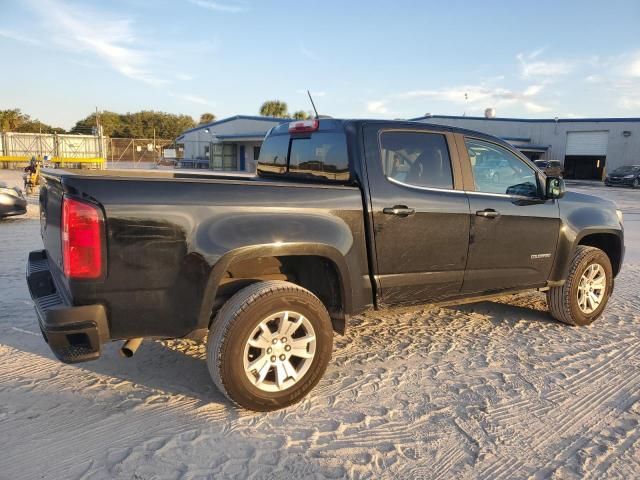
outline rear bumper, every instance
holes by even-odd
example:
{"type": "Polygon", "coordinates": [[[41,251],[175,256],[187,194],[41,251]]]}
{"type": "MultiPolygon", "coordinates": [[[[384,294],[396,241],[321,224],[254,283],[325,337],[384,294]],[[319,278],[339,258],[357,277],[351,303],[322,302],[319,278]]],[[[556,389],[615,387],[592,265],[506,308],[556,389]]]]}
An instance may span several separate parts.
{"type": "Polygon", "coordinates": [[[35,306],[39,324],[43,337],[57,358],[66,363],[76,363],[96,359],[101,355],[101,344],[106,342],[109,338],[108,324],[106,311],[104,306],[99,304],[94,305],[74,306],[64,297],[56,285],[50,269],[46,251],[41,250],[29,252],[26,274],[28,287],[35,306]]]}
{"type": "Polygon", "coordinates": [[[604,182],[606,186],[633,186],[633,183],[634,179],[630,179],[610,178],[605,178],[604,182]]]}

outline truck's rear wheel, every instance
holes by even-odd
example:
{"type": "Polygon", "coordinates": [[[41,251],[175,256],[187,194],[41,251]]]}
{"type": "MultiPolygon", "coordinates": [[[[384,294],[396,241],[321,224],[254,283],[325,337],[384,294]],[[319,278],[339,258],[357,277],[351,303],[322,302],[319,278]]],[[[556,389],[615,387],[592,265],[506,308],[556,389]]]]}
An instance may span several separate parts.
{"type": "Polygon", "coordinates": [[[215,384],[228,398],[244,408],[259,411],[276,410],[298,402],[315,386],[322,376],[331,356],[333,331],[328,312],[320,300],[309,291],[294,284],[282,281],[266,281],[251,285],[236,293],[219,311],[210,330],[207,345],[207,361],[209,370],[215,384]]]}
{"type": "Polygon", "coordinates": [[[554,318],[565,323],[573,325],[587,325],[593,322],[602,314],[613,289],[613,273],[610,260],[606,254],[598,248],[586,246],[577,246],[570,268],[569,274],[563,286],[553,287],[547,292],[547,299],[550,312],[554,318]]]}

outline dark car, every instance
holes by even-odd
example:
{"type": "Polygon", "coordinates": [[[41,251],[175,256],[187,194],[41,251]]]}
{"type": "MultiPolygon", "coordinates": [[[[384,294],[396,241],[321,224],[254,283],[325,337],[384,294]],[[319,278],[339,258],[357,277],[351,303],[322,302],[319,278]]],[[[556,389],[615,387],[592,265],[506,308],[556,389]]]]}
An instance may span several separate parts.
{"type": "Polygon", "coordinates": [[[533,163],[548,176],[555,177],[562,177],[564,174],[564,170],[562,165],[560,161],[554,160],[537,160],[533,163]]]}
{"type": "Polygon", "coordinates": [[[20,189],[16,187],[9,187],[5,182],[0,182],[0,218],[25,214],[27,210],[27,202],[20,189]]]}
{"type": "Polygon", "coordinates": [[[588,325],[600,317],[612,292],[624,255],[622,216],[612,201],[564,190],[564,180],[545,176],[521,153],[503,141],[483,133],[415,122],[322,119],[284,123],[270,130],[262,144],[256,177],[190,172],[45,171],[40,201],[44,249],[29,253],[26,277],[44,338],[58,359],[71,363],[99,358],[102,344],[120,339],[124,355],[131,356],[144,338],[184,338],[208,333],[206,362],[213,382],[229,399],[246,408],[263,411],[281,408],[301,400],[320,380],[331,357],[334,333],[359,326],[351,317],[367,310],[483,298],[508,292],[536,289],[546,292],[551,316],[570,325],[588,325]],[[484,174],[494,163],[498,168],[492,176],[484,174]]]}
{"type": "Polygon", "coordinates": [[[633,188],[640,188],[640,165],[629,165],[627,166],[622,166],[616,169],[606,176],[604,182],[606,186],[629,186],[633,188]]]}

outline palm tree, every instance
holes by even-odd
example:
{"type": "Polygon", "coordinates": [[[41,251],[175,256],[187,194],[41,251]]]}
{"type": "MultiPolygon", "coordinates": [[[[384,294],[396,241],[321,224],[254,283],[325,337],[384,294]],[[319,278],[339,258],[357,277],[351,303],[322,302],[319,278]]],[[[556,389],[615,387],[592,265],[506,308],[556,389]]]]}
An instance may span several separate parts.
{"type": "Polygon", "coordinates": [[[297,120],[305,120],[310,118],[310,117],[309,113],[301,110],[299,111],[297,111],[292,114],[292,117],[297,120]]]}
{"type": "Polygon", "coordinates": [[[201,125],[213,122],[216,120],[216,116],[214,114],[210,113],[206,112],[208,113],[203,113],[200,117],[199,125],[201,125]]]}
{"type": "Polygon", "coordinates": [[[286,103],[278,100],[265,101],[260,108],[259,115],[266,116],[284,118],[288,117],[288,107],[286,103]]]}

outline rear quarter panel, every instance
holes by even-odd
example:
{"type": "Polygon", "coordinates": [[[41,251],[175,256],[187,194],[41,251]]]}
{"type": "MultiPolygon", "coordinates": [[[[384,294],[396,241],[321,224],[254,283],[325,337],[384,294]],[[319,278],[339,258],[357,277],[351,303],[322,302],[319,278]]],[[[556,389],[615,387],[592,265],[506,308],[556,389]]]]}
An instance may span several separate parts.
{"type": "Polygon", "coordinates": [[[76,304],[103,302],[108,306],[111,332],[114,338],[128,338],[137,336],[180,337],[203,325],[209,318],[204,313],[215,292],[214,267],[235,252],[244,252],[264,245],[281,253],[320,251],[331,252],[355,281],[351,287],[357,302],[371,300],[371,292],[363,292],[368,277],[361,194],[358,188],[256,181],[133,179],[70,178],[63,180],[64,189],[88,194],[103,206],[106,218],[108,269],[105,282],[74,282],[67,284],[76,304]]]}

